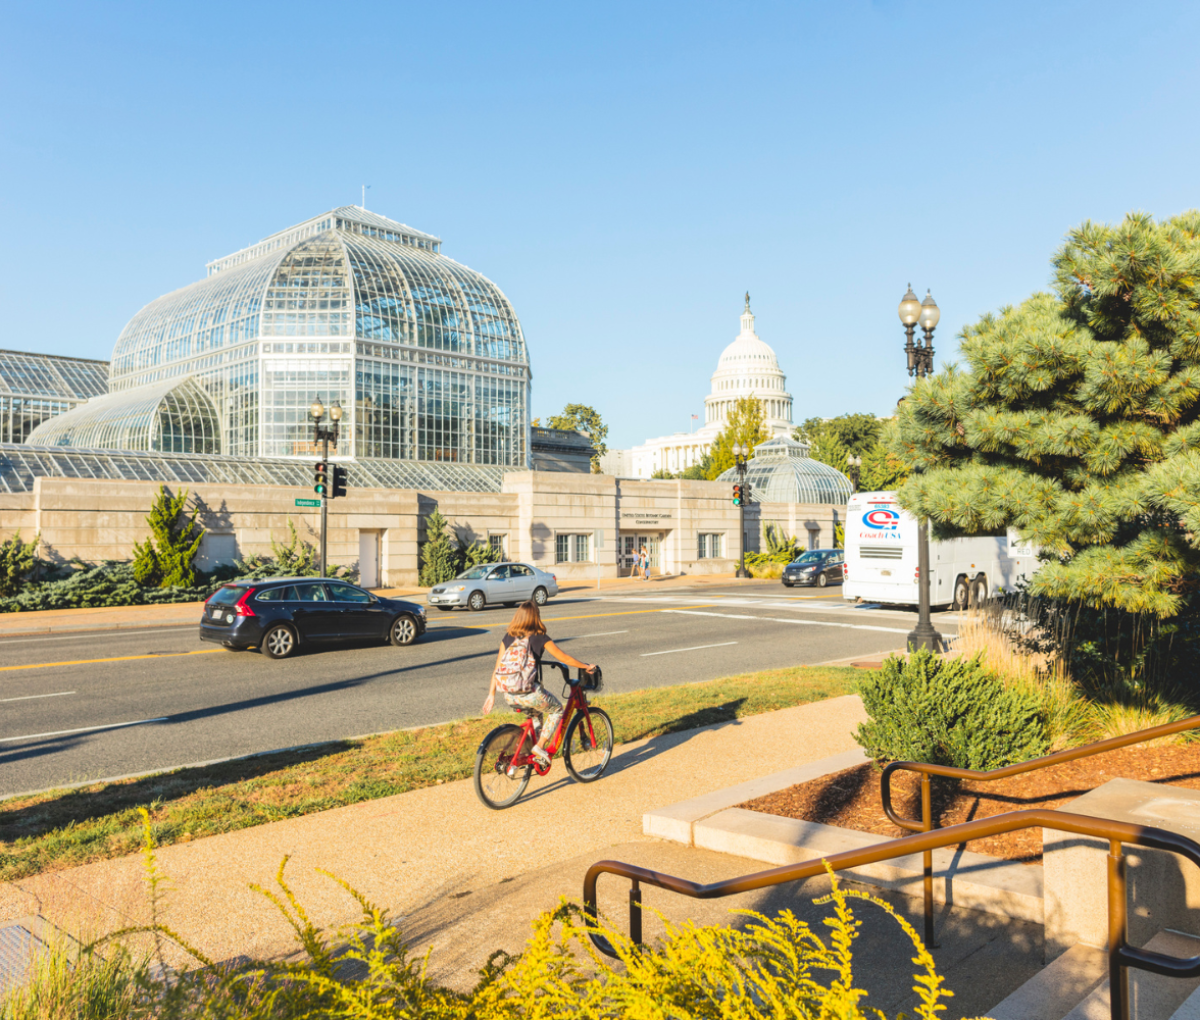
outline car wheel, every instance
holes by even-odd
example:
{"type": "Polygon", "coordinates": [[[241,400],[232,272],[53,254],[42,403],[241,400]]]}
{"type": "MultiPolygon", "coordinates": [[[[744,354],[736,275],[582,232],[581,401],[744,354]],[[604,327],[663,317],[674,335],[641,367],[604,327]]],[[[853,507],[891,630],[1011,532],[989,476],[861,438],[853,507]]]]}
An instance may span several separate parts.
{"type": "Polygon", "coordinates": [[[289,657],[295,652],[297,645],[296,637],[291,628],[285,625],[279,624],[270,628],[263,637],[260,646],[261,652],[268,657],[274,659],[281,659],[289,657]]]}
{"type": "Polygon", "coordinates": [[[417,639],[417,625],[410,615],[401,615],[394,620],[390,628],[389,637],[390,642],[393,646],[400,647],[411,645],[417,639]]]}
{"type": "Polygon", "coordinates": [[[828,577],[826,573],[823,572],[817,576],[817,585],[822,588],[826,587],[828,584],[828,577]]]}
{"type": "Polygon", "coordinates": [[[468,605],[471,610],[476,611],[483,610],[486,604],[486,600],[484,594],[480,591],[473,591],[468,600],[468,605]]]}
{"type": "Polygon", "coordinates": [[[545,605],[548,600],[548,594],[545,588],[538,586],[533,593],[533,601],[539,606],[545,605]]]}

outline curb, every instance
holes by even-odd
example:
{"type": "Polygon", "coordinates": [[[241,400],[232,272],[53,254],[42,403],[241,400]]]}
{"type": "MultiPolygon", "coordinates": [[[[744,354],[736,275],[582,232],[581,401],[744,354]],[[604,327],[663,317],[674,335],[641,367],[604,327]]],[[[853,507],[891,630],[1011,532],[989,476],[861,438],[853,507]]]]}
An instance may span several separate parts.
{"type": "MultiPolygon", "coordinates": [[[[826,857],[836,853],[878,845],[882,840],[875,834],[745,810],[735,805],[869,761],[859,748],[838,755],[649,812],[643,815],[643,833],[651,836],[779,866],[826,857]]],[[[1038,924],[1044,924],[1044,893],[1043,868],[952,848],[933,851],[935,901],[1038,924]]],[[[864,884],[917,896],[922,894],[923,866],[921,855],[915,854],[847,870],[843,873],[864,884]]]]}

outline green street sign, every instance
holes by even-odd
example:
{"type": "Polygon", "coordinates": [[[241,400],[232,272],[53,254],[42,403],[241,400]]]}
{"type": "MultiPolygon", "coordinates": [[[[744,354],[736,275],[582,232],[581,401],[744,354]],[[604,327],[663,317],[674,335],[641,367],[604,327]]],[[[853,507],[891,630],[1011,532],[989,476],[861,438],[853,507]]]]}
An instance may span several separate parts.
{"type": "Polygon", "coordinates": [[[295,501],[295,505],[299,507],[301,506],[310,507],[319,507],[322,502],[318,499],[301,499],[297,498],[295,501]]]}

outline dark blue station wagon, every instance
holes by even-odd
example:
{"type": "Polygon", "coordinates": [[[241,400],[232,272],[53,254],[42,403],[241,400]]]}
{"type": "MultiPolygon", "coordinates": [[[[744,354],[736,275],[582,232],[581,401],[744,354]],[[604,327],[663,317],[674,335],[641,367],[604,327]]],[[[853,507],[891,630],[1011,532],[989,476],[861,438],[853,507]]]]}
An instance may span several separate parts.
{"type": "Polygon", "coordinates": [[[411,644],[426,631],[425,608],[403,600],[382,598],[345,581],[312,577],[233,582],[222,586],[208,599],[200,626],[200,639],[235,649],[257,647],[265,656],[276,659],[290,657],[303,644],[340,641],[388,641],[397,647],[411,644]]]}

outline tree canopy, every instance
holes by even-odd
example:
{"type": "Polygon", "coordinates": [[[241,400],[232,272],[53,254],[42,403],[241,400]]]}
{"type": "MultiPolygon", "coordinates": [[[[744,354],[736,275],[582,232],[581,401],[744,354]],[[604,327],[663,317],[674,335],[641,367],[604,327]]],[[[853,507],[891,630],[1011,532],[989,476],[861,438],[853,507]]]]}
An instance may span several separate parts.
{"type": "Polygon", "coordinates": [[[608,432],[608,426],[604,424],[601,415],[591,406],[579,404],[568,404],[561,413],[548,418],[546,427],[555,429],[574,430],[586,433],[591,437],[595,453],[592,458],[592,472],[599,472],[599,458],[607,452],[606,439],[608,432]]]}
{"type": "Polygon", "coordinates": [[[849,476],[854,476],[846,458],[852,455],[861,458],[857,488],[861,491],[891,490],[897,487],[907,475],[909,467],[889,449],[886,440],[896,425],[892,419],[881,419],[866,413],[850,413],[827,419],[809,418],[794,430],[793,437],[810,445],[810,458],[833,467],[849,476]]]}
{"type": "Polygon", "coordinates": [[[755,397],[749,396],[737,399],[728,414],[726,426],[713,442],[708,454],[707,478],[714,479],[735,464],[733,447],[740,444],[751,448],[772,438],[766,427],[766,414],[763,402],[755,397]]]}
{"type": "Polygon", "coordinates": [[[945,531],[974,534],[1010,524],[1049,557],[1031,581],[1032,593],[1172,618],[1190,606],[1200,578],[1200,211],[1159,222],[1145,214],[1131,214],[1117,226],[1086,223],[1071,232],[1053,258],[1054,289],[988,315],[961,333],[964,367],[952,366],[916,384],[900,406],[893,452],[917,470],[900,489],[900,503],[945,531]]]}

